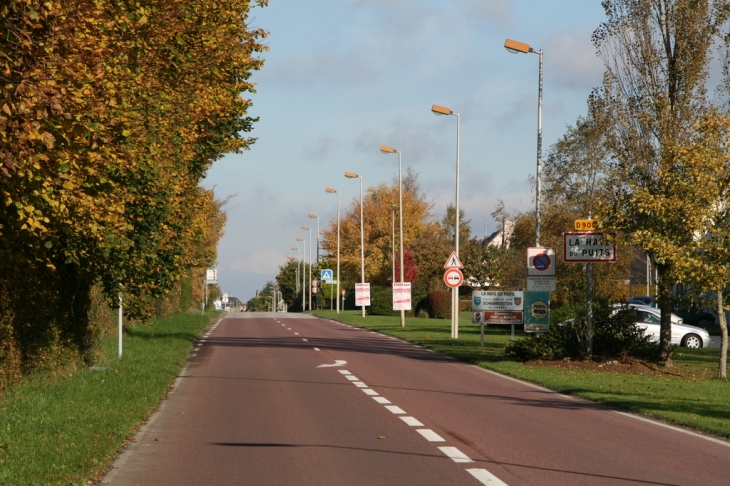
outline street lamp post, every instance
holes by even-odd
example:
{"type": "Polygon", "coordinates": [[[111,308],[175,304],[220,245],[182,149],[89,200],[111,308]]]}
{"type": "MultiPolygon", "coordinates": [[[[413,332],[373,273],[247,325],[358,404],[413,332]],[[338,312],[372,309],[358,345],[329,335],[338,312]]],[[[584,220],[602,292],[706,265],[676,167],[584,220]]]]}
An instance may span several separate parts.
{"type": "Polygon", "coordinates": [[[395,226],[394,221],[395,223],[395,211],[399,205],[393,204],[391,205],[392,213],[392,282],[395,282],[395,226]]]}
{"type": "Polygon", "coordinates": [[[309,257],[309,279],[308,283],[309,291],[309,310],[312,311],[312,280],[311,276],[312,266],[312,256],[311,233],[311,229],[306,226],[301,226],[301,229],[309,232],[309,244],[310,248],[309,257]]]}
{"type": "MultiPolygon", "coordinates": [[[[315,215],[310,213],[307,217],[317,220],[317,229],[316,240],[317,244],[316,257],[316,262],[319,266],[319,261],[320,257],[319,254],[320,226],[319,221],[319,217],[315,215]]],[[[315,306],[319,309],[319,296],[322,292],[322,288],[320,288],[315,298],[315,306]]],[[[316,274],[315,277],[316,279],[316,274]]]]}
{"type": "MultiPolygon", "coordinates": [[[[380,151],[387,154],[398,153],[399,173],[399,202],[398,206],[399,210],[400,232],[400,282],[404,283],[404,252],[403,229],[403,217],[402,210],[403,206],[402,195],[402,154],[400,150],[385,146],[381,146],[380,151]]],[[[401,310],[401,326],[405,328],[405,314],[404,310],[401,310]]]]}
{"type": "Polygon", "coordinates": [[[339,296],[340,294],[340,283],[341,279],[340,270],[340,196],[339,192],[334,189],[328,187],[324,190],[328,193],[332,193],[337,194],[337,256],[336,297],[335,295],[336,303],[336,313],[340,312],[339,296]]]}
{"type": "Polygon", "coordinates": [[[507,39],[504,46],[509,52],[514,54],[523,53],[534,53],[539,55],[539,79],[538,102],[538,118],[537,141],[537,158],[536,181],[536,246],[540,247],[541,213],[541,180],[542,164],[541,160],[542,142],[542,104],[543,82],[543,50],[535,50],[527,44],[509,39],[507,39]]]}
{"type": "Polygon", "coordinates": [[[304,281],[306,270],[306,264],[305,260],[306,256],[306,242],[303,238],[297,237],[296,240],[302,242],[303,246],[302,261],[302,270],[301,274],[302,282],[302,312],[306,311],[305,301],[306,291],[306,287],[304,281]]]}
{"type": "MultiPolygon", "coordinates": [[[[459,226],[460,220],[460,207],[459,203],[460,197],[460,114],[442,106],[432,105],[432,112],[437,115],[451,115],[456,116],[457,122],[456,164],[456,183],[455,224],[455,252],[458,259],[459,253],[459,244],[460,230],[459,226]]],[[[452,314],[451,318],[452,324],[452,338],[458,338],[459,316],[460,312],[459,293],[458,287],[452,288],[452,314]]]]}
{"type": "MultiPolygon", "coordinates": [[[[361,283],[365,284],[365,275],[364,252],[364,233],[363,210],[363,194],[362,177],[357,174],[350,172],[345,172],[345,177],[350,178],[355,178],[359,179],[360,183],[360,222],[361,244],[361,283]]],[[[365,316],[365,305],[361,305],[361,312],[363,319],[365,316]]]]}

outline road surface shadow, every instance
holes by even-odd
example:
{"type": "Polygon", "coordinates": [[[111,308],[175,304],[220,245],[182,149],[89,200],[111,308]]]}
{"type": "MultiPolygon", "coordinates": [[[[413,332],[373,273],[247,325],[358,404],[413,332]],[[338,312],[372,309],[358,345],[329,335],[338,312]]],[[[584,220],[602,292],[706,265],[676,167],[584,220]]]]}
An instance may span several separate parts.
{"type": "Polygon", "coordinates": [[[423,348],[394,339],[371,338],[364,334],[360,337],[356,338],[349,337],[341,339],[335,338],[316,338],[308,337],[306,343],[298,337],[245,338],[241,337],[209,337],[206,341],[206,346],[236,347],[247,348],[290,348],[317,347],[323,350],[356,352],[372,354],[387,354],[421,361],[440,362],[453,362],[455,359],[438,353],[428,351],[423,348]]]}
{"type": "MultiPolygon", "coordinates": [[[[276,443],[257,443],[235,442],[215,442],[209,444],[224,447],[249,448],[321,448],[351,450],[369,452],[404,455],[438,458],[448,459],[445,455],[437,454],[428,454],[391,450],[346,446],[319,444],[298,444],[276,443]]],[[[499,462],[480,459],[473,459],[473,463],[491,464],[497,467],[502,467],[509,466],[519,468],[523,468],[548,472],[574,475],[586,477],[586,481],[590,481],[589,478],[598,478],[629,482],[637,484],[672,486],[680,486],[679,484],[653,481],[583,472],[573,471],[523,464],[499,462]]]]}

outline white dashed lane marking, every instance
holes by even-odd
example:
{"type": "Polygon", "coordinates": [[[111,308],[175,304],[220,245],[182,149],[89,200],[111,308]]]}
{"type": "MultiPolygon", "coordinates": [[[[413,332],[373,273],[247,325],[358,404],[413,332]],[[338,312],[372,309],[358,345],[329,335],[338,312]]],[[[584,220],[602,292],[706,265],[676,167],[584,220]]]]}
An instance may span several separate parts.
{"type": "Polygon", "coordinates": [[[473,462],[471,459],[458,449],[455,447],[446,446],[442,447],[438,447],[438,449],[455,462],[460,463],[468,463],[473,462]]]}
{"type": "Polygon", "coordinates": [[[424,438],[430,442],[445,442],[445,439],[444,439],[436,433],[430,429],[419,429],[416,431],[424,437],[424,438]]]}
{"type": "Polygon", "coordinates": [[[391,402],[387,399],[383,397],[379,396],[374,396],[373,398],[377,403],[384,404],[390,404],[391,402]]]}
{"type": "Polygon", "coordinates": [[[371,396],[377,396],[378,394],[378,393],[371,389],[367,388],[363,389],[362,390],[366,395],[371,396]]]}
{"type": "Polygon", "coordinates": [[[400,417],[407,425],[411,426],[415,426],[419,427],[425,425],[413,417],[407,416],[405,417],[400,417]]]}
{"type": "Polygon", "coordinates": [[[361,388],[367,388],[367,386],[365,383],[357,381],[353,381],[355,382],[352,382],[356,387],[361,388]]]}
{"type": "Polygon", "coordinates": [[[305,342],[307,342],[309,341],[305,338],[303,338],[301,339],[305,342]]]}
{"type": "Polygon", "coordinates": [[[356,376],[352,375],[345,375],[346,378],[351,381],[359,381],[359,380],[356,376]]]}
{"type": "Polygon", "coordinates": [[[338,370],[339,372],[340,373],[344,375],[350,375],[351,373],[347,370],[338,370]]]}
{"type": "Polygon", "coordinates": [[[399,407],[394,405],[384,407],[392,413],[395,414],[405,414],[405,411],[399,407]]]}
{"type": "Polygon", "coordinates": [[[312,349],[316,350],[314,351],[320,351],[320,349],[316,347],[312,349]]]}
{"type": "Polygon", "coordinates": [[[465,469],[469,473],[483,484],[489,486],[507,486],[506,484],[488,471],[484,469],[465,469]]]}

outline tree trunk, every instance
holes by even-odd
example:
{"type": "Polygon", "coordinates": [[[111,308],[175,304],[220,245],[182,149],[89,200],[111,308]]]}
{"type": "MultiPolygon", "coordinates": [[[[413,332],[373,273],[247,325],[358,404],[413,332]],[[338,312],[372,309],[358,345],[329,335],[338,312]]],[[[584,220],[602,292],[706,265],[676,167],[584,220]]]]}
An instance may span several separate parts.
{"type": "Polygon", "coordinates": [[[672,283],[670,279],[671,273],[671,269],[669,265],[662,264],[656,266],[658,274],[658,298],[661,315],[659,353],[659,359],[662,364],[667,367],[673,367],[672,357],[671,336],[671,329],[672,297],[671,293],[672,289],[672,283]]]}
{"type": "Polygon", "coordinates": [[[721,329],[721,342],[720,359],[718,371],[718,378],[727,379],[727,369],[728,333],[727,322],[724,309],[724,298],[722,289],[717,290],[717,308],[718,322],[721,329]]]}

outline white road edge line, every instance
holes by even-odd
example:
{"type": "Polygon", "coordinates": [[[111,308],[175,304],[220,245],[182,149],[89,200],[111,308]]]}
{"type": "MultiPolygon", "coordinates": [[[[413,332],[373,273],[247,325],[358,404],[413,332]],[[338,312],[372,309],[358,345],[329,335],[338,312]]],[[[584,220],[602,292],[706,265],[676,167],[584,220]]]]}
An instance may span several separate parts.
{"type": "Polygon", "coordinates": [[[405,414],[405,411],[399,407],[394,405],[389,405],[391,406],[385,406],[385,408],[394,414],[405,414]]]}
{"type": "MultiPolygon", "coordinates": [[[[597,403],[606,407],[606,411],[608,411],[658,426],[662,427],[722,445],[730,448],[730,442],[708,436],[692,431],[671,425],[663,423],[654,419],[643,417],[626,412],[612,409],[609,405],[598,402],[588,402],[591,403],[597,403]]],[[[504,375],[491,370],[475,366],[476,368],[485,372],[523,385],[564,398],[576,401],[588,401],[581,398],[567,395],[558,392],[520,379],[504,375]]]]}
{"type": "Polygon", "coordinates": [[[483,484],[489,486],[507,486],[507,484],[500,480],[495,476],[485,469],[465,469],[469,473],[483,484]]]}
{"type": "Polygon", "coordinates": [[[411,426],[415,426],[419,427],[425,425],[413,417],[407,416],[405,417],[400,417],[400,419],[404,421],[407,425],[411,426]]]}
{"type": "Polygon", "coordinates": [[[423,436],[424,438],[430,442],[445,442],[445,439],[444,439],[439,435],[430,429],[417,429],[417,432],[423,436]]]}
{"type": "Polygon", "coordinates": [[[442,447],[438,447],[438,449],[455,462],[460,463],[469,463],[474,461],[471,459],[458,449],[456,447],[444,446],[442,447]]]}

